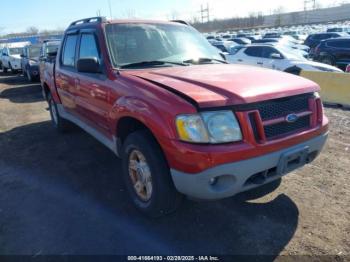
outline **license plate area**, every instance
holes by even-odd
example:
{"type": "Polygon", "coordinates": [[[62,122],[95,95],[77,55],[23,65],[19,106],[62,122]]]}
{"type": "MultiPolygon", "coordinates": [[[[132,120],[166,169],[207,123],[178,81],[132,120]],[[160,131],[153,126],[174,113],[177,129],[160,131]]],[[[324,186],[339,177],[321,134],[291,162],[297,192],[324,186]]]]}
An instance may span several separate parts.
{"type": "Polygon", "coordinates": [[[307,160],[309,152],[309,147],[305,147],[300,149],[300,148],[295,150],[289,151],[283,154],[280,159],[277,171],[279,175],[284,175],[296,169],[303,166],[307,163],[307,160]]]}

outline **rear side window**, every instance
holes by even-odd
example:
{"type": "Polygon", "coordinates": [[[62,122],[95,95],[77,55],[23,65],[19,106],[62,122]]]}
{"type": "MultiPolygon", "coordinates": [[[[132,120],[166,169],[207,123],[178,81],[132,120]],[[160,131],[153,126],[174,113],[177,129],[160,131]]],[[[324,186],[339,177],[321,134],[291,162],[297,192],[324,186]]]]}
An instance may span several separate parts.
{"type": "Polygon", "coordinates": [[[99,54],[98,49],[96,42],[96,40],[93,34],[82,34],[81,39],[79,54],[79,58],[89,58],[94,57],[99,58],[99,54]]]}
{"type": "Polygon", "coordinates": [[[262,57],[262,49],[263,51],[262,47],[248,47],[244,52],[246,55],[254,57],[262,57]]]}
{"type": "Polygon", "coordinates": [[[331,47],[342,48],[349,48],[350,50],[350,40],[348,41],[343,40],[341,41],[329,41],[327,44],[327,46],[331,47]]]}
{"type": "Polygon", "coordinates": [[[75,67],[75,54],[77,38],[77,35],[68,35],[65,42],[63,54],[62,59],[62,64],[65,66],[75,67]]]}

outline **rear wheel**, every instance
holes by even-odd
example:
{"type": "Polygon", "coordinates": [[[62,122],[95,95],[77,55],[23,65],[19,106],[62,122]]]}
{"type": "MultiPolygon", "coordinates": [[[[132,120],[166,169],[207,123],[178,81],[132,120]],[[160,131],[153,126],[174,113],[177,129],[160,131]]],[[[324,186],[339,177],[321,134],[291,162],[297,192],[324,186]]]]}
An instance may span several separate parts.
{"type": "Polygon", "coordinates": [[[324,56],[321,60],[321,62],[326,64],[334,66],[335,65],[335,61],[334,61],[333,57],[326,55],[328,56],[324,56]]]}
{"type": "Polygon", "coordinates": [[[59,114],[58,108],[57,105],[51,95],[52,94],[48,94],[47,100],[48,99],[49,108],[51,119],[52,125],[53,123],[54,128],[60,132],[65,132],[68,130],[69,130],[70,125],[69,121],[66,120],[62,118],[59,114]]]}
{"type": "Polygon", "coordinates": [[[133,203],[139,210],[152,217],[158,217],[175,211],[181,202],[182,196],[175,188],[172,181],[169,168],[166,160],[160,147],[151,134],[146,129],[130,134],[127,138],[123,146],[122,153],[123,175],[127,189],[133,203]]]}
{"type": "Polygon", "coordinates": [[[10,69],[13,74],[17,74],[18,72],[18,70],[14,69],[13,68],[11,64],[9,64],[9,67],[10,69]]]}

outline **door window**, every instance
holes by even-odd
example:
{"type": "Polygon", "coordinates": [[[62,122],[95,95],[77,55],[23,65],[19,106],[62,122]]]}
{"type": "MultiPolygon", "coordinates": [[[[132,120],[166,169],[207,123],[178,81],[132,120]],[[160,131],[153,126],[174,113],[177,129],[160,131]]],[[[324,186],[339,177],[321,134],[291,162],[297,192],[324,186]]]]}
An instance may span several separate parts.
{"type": "Polygon", "coordinates": [[[280,54],[282,59],[282,54],[277,50],[275,48],[269,47],[264,47],[263,50],[263,58],[272,59],[271,56],[273,54],[280,54]]]}
{"type": "Polygon", "coordinates": [[[82,34],[81,38],[79,54],[79,58],[90,58],[94,57],[99,58],[99,54],[98,49],[96,42],[96,40],[93,34],[82,34]]]}
{"type": "Polygon", "coordinates": [[[263,51],[262,47],[248,47],[244,52],[246,55],[254,57],[262,57],[262,49],[263,51]]]}
{"type": "Polygon", "coordinates": [[[77,35],[68,35],[65,42],[63,54],[62,59],[62,64],[65,66],[75,67],[75,54],[77,38],[77,35]]]}

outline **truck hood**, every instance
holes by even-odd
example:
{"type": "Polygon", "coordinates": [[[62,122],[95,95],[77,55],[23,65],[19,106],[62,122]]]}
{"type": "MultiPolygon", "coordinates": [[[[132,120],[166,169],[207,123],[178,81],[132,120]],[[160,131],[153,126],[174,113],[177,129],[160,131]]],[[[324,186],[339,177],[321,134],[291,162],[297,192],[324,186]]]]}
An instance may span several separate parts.
{"type": "Polygon", "coordinates": [[[243,104],[256,102],[318,91],[319,89],[318,85],[311,81],[294,75],[271,70],[248,66],[221,64],[198,65],[179,67],[170,67],[154,69],[132,70],[123,71],[126,73],[139,78],[186,97],[190,99],[200,107],[213,107],[243,104]]]}
{"type": "Polygon", "coordinates": [[[15,55],[10,55],[10,58],[14,59],[21,60],[21,58],[19,54],[13,54],[15,55]]]}

